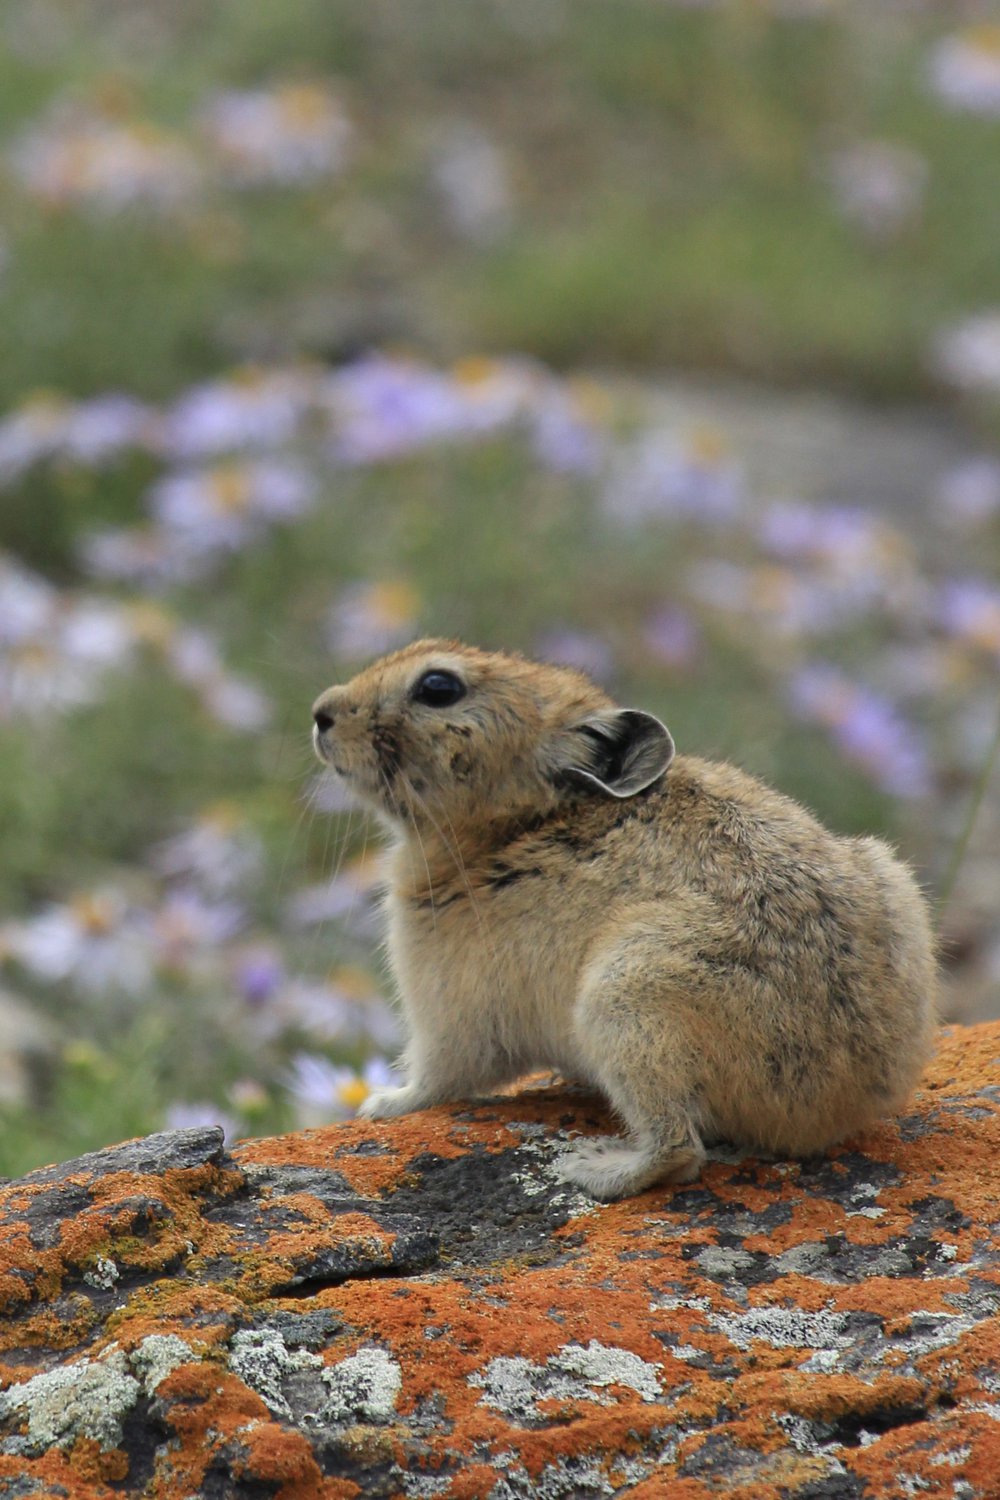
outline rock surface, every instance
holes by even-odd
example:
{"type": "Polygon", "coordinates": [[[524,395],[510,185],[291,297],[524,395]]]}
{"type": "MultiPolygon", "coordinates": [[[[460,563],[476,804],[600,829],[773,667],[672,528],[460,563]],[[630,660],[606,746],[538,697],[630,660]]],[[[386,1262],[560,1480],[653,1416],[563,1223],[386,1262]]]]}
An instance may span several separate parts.
{"type": "Polygon", "coordinates": [[[549,1500],[619,1494],[692,1500],[734,1493],[752,1500],[833,1500],[914,1494],[988,1500],[1000,1488],[1000,1023],[947,1032],[909,1113],[818,1161],[766,1162],[716,1154],[699,1183],[602,1207],[557,1182],[552,1163],[572,1133],[609,1127],[597,1099],[566,1089],[530,1090],[472,1108],[430,1111],[388,1124],[359,1122],[241,1145],[227,1155],[217,1129],[168,1132],[36,1172],[1,1191],[0,1496],[330,1500],[359,1495],[549,1500]]]}

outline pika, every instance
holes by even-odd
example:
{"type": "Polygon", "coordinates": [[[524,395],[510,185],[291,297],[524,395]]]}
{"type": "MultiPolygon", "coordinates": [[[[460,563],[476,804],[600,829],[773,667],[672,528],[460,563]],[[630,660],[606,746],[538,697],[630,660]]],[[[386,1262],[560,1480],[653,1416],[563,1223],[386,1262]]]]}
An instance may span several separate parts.
{"type": "Polygon", "coordinates": [[[637,1193],[657,1180],[693,1181],[714,1139],[789,1157],[815,1154],[901,1106],[931,1052],[937,967],[926,904],[910,871],[876,837],[836,837],[799,805],[731,765],[678,754],[666,726],[648,712],[619,706],[581,673],[443,640],[421,640],[377,661],[346,684],[325,690],[313,707],[316,753],[379,817],[390,833],[387,891],[388,947],[408,1030],[404,1086],[372,1093],[360,1113],[378,1119],[481,1093],[541,1067],[601,1089],[626,1126],[626,1136],[578,1142],[559,1160],[560,1176],[601,1200],[637,1193]]]}

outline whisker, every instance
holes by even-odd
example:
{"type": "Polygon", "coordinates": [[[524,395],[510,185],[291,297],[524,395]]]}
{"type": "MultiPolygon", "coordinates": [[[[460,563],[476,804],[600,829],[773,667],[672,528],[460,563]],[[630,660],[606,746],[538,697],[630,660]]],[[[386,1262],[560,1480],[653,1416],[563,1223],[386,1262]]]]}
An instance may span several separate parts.
{"type": "Polygon", "coordinates": [[[493,960],[495,981],[504,987],[503,968],[500,962],[499,954],[486,923],[460,849],[457,832],[449,816],[445,814],[455,842],[450,842],[430,810],[425,799],[407,782],[409,792],[420,806],[437,834],[443,846],[450,856],[469,897],[471,906],[481,933],[488,946],[493,960]]]}
{"type": "MultiPolygon", "coordinates": [[[[367,855],[371,832],[371,820],[365,817],[362,827],[363,831],[362,845],[360,853],[355,862],[363,871],[367,855]]],[[[359,898],[359,891],[356,883],[351,894],[350,903],[342,918],[343,925],[349,929],[359,898]]],[[[343,854],[331,878],[331,884],[339,877],[344,861],[343,854]]],[[[353,809],[350,817],[353,818],[353,809]]]]}
{"type": "Polygon", "coordinates": [[[302,831],[303,824],[308,817],[310,826],[320,791],[320,784],[318,781],[309,787],[304,797],[300,799],[301,805],[289,835],[284,856],[278,875],[275,887],[275,895],[279,898],[284,887],[294,846],[302,831]]]}
{"type": "MultiPolygon", "coordinates": [[[[414,822],[413,829],[423,861],[426,873],[428,897],[431,904],[433,931],[437,933],[437,914],[432,876],[424,842],[418,828],[414,822]]],[[[398,772],[400,778],[404,783],[409,794],[419,800],[418,795],[409,780],[404,773],[398,772]]],[[[386,782],[387,791],[389,790],[388,783],[386,782]]]]}
{"type": "Polygon", "coordinates": [[[295,715],[290,707],[286,714],[280,732],[280,736],[275,756],[275,763],[270,774],[276,779],[281,777],[281,764],[291,739],[293,722],[295,715]]]}

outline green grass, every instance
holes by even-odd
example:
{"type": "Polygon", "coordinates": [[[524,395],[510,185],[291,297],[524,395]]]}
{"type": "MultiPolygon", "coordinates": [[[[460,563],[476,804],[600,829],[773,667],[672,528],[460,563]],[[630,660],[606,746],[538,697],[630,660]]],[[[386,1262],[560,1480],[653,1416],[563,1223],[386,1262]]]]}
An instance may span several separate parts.
{"type": "Polygon", "coordinates": [[[281,77],[334,76],[359,126],[354,163],[338,182],[313,190],[210,194],[189,212],[157,219],[29,208],[11,181],[0,194],[11,239],[11,261],[0,283],[0,317],[5,331],[0,403],[53,384],[81,393],[120,385],[156,397],[226,360],[308,350],[329,358],[370,342],[409,341],[442,358],[477,349],[524,349],[563,366],[604,362],[735,370],[776,381],[833,384],[888,398],[933,390],[924,354],[940,323],[1000,299],[1000,262],[995,253],[1000,197],[1000,125],[943,109],[925,87],[926,56],[941,24],[925,19],[771,18],[742,7],[696,12],[642,0],[586,0],[528,21],[499,4],[439,0],[410,17],[403,6],[300,0],[278,12],[254,0],[201,12],[173,6],[140,47],[125,15],[90,25],[87,7],[61,9],[66,32],[42,55],[0,57],[3,123],[13,135],[55,98],[102,99],[186,133],[206,92],[281,77]],[[912,147],[927,159],[928,185],[922,221],[881,247],[841,222],[823,176],[831,150],[872,136],[912,147]],[[450,229],[428,184],[428,143],[446,121],[476,123],[505,149],[516,207],[511,232],[495,244],[472,245],[450,229]]]}

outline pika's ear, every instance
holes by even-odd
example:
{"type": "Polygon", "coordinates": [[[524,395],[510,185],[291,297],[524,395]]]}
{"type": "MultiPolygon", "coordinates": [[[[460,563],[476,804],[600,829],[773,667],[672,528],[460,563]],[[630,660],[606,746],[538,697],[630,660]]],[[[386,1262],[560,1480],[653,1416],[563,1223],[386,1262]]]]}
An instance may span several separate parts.
{"type": "Polygon", "coordinates": [[[655,716],[640,710],[621,709],[593,715],[574,726],[563,749],[561,773],[566,779],[588,786],[617,799],[626,799],[644,790],[664,775],[673,760],[675,747],[669,731],[655,716]]]}

